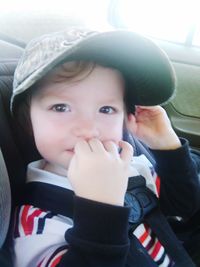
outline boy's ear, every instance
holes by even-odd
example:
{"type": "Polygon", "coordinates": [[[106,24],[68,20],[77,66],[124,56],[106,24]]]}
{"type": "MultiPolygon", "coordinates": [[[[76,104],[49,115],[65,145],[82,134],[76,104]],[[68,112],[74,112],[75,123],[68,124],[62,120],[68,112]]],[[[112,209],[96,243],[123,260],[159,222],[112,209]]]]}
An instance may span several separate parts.
{"type": "Polygon", "coordinates": [[[135,116],[131,113],[130,113],[126,115],[125,120],[125,128],[133,134],[136,132],[137,123],[136,122],[135,116]]]}

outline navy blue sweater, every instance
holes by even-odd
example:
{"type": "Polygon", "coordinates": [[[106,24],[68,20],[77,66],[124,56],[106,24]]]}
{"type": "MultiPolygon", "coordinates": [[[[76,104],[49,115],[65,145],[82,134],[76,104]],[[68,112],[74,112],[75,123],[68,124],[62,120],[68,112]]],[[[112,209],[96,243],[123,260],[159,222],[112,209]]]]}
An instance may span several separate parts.
{"type": "MultiPolygon", "coordinates": [[[[68,250],[57,267],[140,267],[156,267],[155,263],[136,239],[134,236],[131,240],[128,234],[129,225],[128,220],[130,209],[129,207],[122,207],[105,204],[81,198],[71,194],[67,189],[59,189],[55,186],[45,185],[41,188],[41,183],[37,188],[37,184],[32,183],[27,185],[25,202],[36,206],[45,209],[73,218],[74,226],[66,232],[65,237],[69,246],[68,250]]],[[[179,216],[183,218],[188,218],[194,214],[199,207],[200,199],[200,188],[199,181],[195,164],[190,154],[187,141],[183,141],[183,145],[178,149],[171,151],[152,151],[156,164],[155,168],[161,180],[160,207],[165,215],[175,216],[179,216]]],[[[186,267],[195,267],[192,262],[186,267]]],[[[180,266],[176,264],[174,266],[180,266]]]]}

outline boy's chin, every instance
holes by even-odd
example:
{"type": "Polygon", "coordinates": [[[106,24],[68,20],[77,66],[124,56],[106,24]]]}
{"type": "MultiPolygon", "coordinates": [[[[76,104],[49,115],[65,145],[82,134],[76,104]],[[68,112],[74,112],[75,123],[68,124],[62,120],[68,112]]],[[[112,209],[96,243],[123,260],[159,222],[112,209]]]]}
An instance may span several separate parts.
{"type": "Polygon", "coordinates": [[[70,164],[66,164],[65,168],[63,164],[55,164],[47,163],[44,168],[44,170],[45,170],[52,173],[56,174],[60,176],[65,176],[63,177],[67,176],[67,172],[68,166],[70,164]]]}

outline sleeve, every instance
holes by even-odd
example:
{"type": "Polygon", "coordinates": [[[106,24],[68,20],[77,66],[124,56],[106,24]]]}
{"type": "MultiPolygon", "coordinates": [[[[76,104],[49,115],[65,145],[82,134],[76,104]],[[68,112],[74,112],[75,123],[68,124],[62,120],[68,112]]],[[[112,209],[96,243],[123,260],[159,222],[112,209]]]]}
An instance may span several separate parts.
{"type": "Polygon", "coordinates": [[[21,215],[15,228],[15,266],[23,267],[27,266],[38,267],[87,267],[91,266],[100,267],[105,266],[114,267],[120,267],[125,266],[126,259],[129,248],[128,227],[128,222],[129,208],[110,205],[84,199],[74,196],[74,223],[70,228],[66,221],[60,221],[64,218],[57,218],[57,216],[33,207],[34,206],[21,206],[20,211],[21,215]],[[26,209],[26,215],[22,215],[24,209],[26,209]]]}
{"type": "Polygon", "coordinates": [[[168,150],[164,151],[160,150],[151,150],[156,160],[156,164],[155,168],[157,173],[160,178],[160,200],[161,208],[165,215],[175,216],[179,216],[186,219],[192,216],[200,207],[200,184],[198,176],[198,169],[191,152],[190,153],[188,141],[184,139],[180,139],[183,146],[175,150],[168,150]]]}

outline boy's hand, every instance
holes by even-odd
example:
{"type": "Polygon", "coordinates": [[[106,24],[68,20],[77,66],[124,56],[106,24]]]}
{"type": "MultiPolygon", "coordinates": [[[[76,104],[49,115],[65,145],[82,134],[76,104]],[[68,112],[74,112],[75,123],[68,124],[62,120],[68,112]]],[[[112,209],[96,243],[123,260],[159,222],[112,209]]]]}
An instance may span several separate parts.
{"type": "Polygon", "coordinates": [[[176,134],[172,128],[170,121],[164,109],[160,106],[148,107],[137,106],[136,109],[135,115],[131,114],[128,117],[128,127],[131,132],[139,139],[152,149],[166,150],[170,150],[175,149],[181,146],[180,141],[176,134]]]}
{"type": "Polygon", "coordinates": [[[124,202],[124,197],[126,192],[129,174],[129,167],[133,152],[132,146],[126,142],[120,141],[119,145],[122,150],[119,155],[118,149],[115,143],[111,141],[107,141],[103,143],[97,139],[92,139],[88,141],[82,140],[77,143],[75,147],[75,153],[70,163],[68,171],[68,176],[76,195],[85,198],[92,200],[109,204],[123,206],[124,202]]]}

